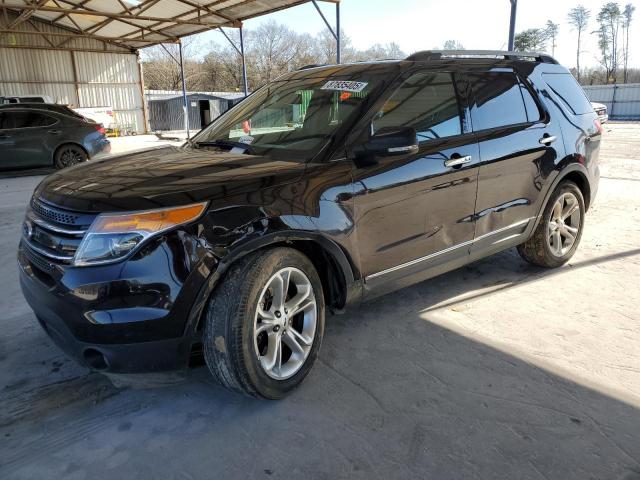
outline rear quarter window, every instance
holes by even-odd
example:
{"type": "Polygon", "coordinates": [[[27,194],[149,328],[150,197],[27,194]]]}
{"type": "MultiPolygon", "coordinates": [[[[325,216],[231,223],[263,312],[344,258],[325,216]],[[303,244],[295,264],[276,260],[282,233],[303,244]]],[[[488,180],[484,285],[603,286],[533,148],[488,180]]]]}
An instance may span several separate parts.
{"type": "Polygon", "coordinates": [[[546,73],[542,75],[546,83],[565,106],[572,112],[577,115],[581,115],[589,113],[593,113],[593,109],[581,86],[577,82],[571,73],[546,73]]]}
{"type": "Polygon", "coordinates": [[[474,131],[478,131],[518,124],[526,123],[528,119],[520,83],[514,73],[498,73],[491,72],[482,74],[472,73],[468,74],[474,97],[471,107],[472,122],[474,131]]]}

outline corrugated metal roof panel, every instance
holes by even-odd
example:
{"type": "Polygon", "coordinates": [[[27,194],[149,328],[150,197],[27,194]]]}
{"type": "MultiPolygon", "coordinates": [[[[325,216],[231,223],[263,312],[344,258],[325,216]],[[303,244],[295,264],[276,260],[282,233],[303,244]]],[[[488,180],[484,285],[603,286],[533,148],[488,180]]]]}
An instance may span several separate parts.
{"type": "Polygon", "coordinates": [[[134,41],[121,38],[139,30],[126,22],[142,25],[142,22],[147,22],[146,27],[168,29],[176,35],[184,36],[208,29],[224,26],[237,26],[240,21],[273,12],[285,8],[305,3],[311,0],[229,0],[218,2],[207,0],[192,0],[185,2],[178,0],[161,0],[155,4],[153,0],[142,0],[137,2],[118,0],[66,0],[62,2],[48,1],[41,5],[27,0],[3,0],[3,6],[12,8],[12,12],[18,13],[33,11],[32,18],[55,22],[64,27],[78,31],[76,25],[85,30],[102,25],[96,32],[101,35],[110,37],[113,41],[121,41],[134,48],[140,48],[142,44],[147,45],[160,42],[163,37],[155,37],[146,42],[134,41]],[[112,15],[122,16],[124,21],[120,21],[112,15]],[[75,10],[75,13],[68,13],[67,10],[75,10]]]}

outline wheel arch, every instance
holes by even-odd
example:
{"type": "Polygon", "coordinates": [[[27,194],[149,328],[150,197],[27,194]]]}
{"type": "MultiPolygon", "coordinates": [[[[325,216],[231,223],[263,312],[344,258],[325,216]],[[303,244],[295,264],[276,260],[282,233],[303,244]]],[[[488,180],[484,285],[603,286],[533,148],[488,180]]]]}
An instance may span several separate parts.
{"type": "Polygon", "coordinates": [[[286,231],[267,234],[250,240],[235,248],[220,261],[216,269],[212,272],[199,293],[198,297],[190,314],[186,329],[187,333],[191,327],[193,332],[198,332],[202,326],[203,315],[206,304],[211,294],[224,279],[227,270],[239,260],[247,255],[263,250],[279,247],[288,247],[299,251],[309,258],[319,275],[322,283],[326,306],[334,312],[340,312],[347,304],[360,302],[362,294],[361,284],[358,280],[359,273],[345,251],[335,242],[323,235],[313,232],[286,231]]]}
{"type": "Polygon", "coordinates": [[[585,204],[585,211],[589,208],[591,197],[591,187],[588,174],[586,169],[581,163],[571,163],[560,171],[549,187],[539,208],[535,221],[527,234],[528,237],[535,229],[541,220],[545,208],[552,194],[560,183],[568,180],[574,182],[580,190],[584,198],[585,204]]]}

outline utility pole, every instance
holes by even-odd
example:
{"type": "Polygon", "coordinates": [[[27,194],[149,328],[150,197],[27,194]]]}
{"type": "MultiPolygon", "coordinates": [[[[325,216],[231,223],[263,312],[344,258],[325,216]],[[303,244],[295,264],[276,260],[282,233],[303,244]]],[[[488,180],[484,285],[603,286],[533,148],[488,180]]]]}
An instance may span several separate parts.
{"type": "Polygon", "coordinates": [[[515,22],[516,18],[517,0],[510,0],[511,5],[510,24],[509,29],[508,48],[509,52],[514,50],[515,22]]]}

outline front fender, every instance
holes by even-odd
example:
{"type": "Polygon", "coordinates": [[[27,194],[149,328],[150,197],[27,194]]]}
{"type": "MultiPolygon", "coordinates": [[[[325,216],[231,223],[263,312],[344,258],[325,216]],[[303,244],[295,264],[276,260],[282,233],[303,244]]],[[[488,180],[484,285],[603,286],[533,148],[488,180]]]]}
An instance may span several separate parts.
{"type": "Polygon", "coordinates": [[[198,324],[209,297],[223,278],[228,269],[236,262],[247,255],[270,246],[288,244],[304,241],[313,242],[320,246],[335,262],[344,278],[346,303],[354,303],[361,300],[362,293],[359,289],[361,284],[355,280],[355,266],[341,247],[335,242],[323,234],[316,232],[288,230],[265,233],[255,232],[233,245],[225,256],[219,259],[215,265],[207,265],[210,273],[200,289],[189,314],[185,328],[185,335],[195,336],[198,324]]]}

